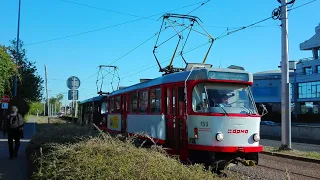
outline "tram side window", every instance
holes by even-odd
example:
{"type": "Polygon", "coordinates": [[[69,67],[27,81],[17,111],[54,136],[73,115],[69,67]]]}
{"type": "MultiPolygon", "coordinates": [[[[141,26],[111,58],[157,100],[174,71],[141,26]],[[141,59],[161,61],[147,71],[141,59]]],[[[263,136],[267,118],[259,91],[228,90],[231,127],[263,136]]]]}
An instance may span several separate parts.
{"type": "Polygon", "coordinates": [[[107,112],[107,103],[105,102],[103,102],[101,106],[101,114],[106,114],[107,112]]]}
{"type": "Polygon", "coordinates": [[[109,105],[110,109],[110,113],[114,113],[114,98],[110,98],[109,102],[110,100],[110,107],[109,105]]]}
{"type": "Polygon", "coordinates": [[[203,86],[198,85],[194,87],[192,94],[192,108],[194,112],[202,112],[204,111],[203,107],[206,101],[205,100],[206,96],[205,98],[205,91],[203,87],[203,86]]]}
{"type": "Polygon", "coordinates": [[[140,91],[139,94],[139,112],[144,113],[148,112],[147,111],[148,99],[148,91],[140,91]]]}
{"type": "Polygon", "coordinates": [[[113,112],[117,113],[120,113],[120,104],[121,96],[117,96],[116,98],[115,96],[115,111],[113,112]]]}
{"type": "Polygon", "coordinates": [[[151,89],[150,92],[150,112],[153,113],[160,113],[161,111],[161,89],[159,88],[155,88],[157,89],[151,89]]]}
{"type": "Polygon", "coordinates": [[[137,112],[137,92],[134,92],[130,94],[130,112],[134,113],[137,112]]]}

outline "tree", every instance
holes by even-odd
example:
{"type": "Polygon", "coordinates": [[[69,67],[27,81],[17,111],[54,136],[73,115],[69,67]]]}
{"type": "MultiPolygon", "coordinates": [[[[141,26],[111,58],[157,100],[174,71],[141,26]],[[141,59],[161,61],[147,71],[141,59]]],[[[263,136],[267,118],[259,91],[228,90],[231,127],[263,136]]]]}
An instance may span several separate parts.
{"type": "Polygon", "coordinates": [[[63,94],[59,93],[56,97],[51,97],[49,100],[50,105],[53,105],[53,109],[52,110],[55,114],[61,110],[60,107],[61,109],[61,103],[62,105],[61,101],[63,98],[63,94]]]}
{"type": "MultiPolygon", "coordinates": [[[[42,86],[43,81],[41,77],[37,74],[37,69],[34,62],[29,61],[27,57],[26,56],[26,51],[23,47],[23,42],[19,40],[19,53],[17,53],[16,46],[17,42],[16,40],[12,40],[11,42],[11,46],[7,47],[8,51],[8,52],[11,56],[12,59],[17,59],[17,63],[18,71],[21,77],[19,81],[18,82],[17,93],[17,97],[18,97],[27,101],[28,102],[37,102],[41,101],[43,87],[42,86]]],[[[10,86],[13,87],[13,81],[10,86]]]]}
{"type": "Polygon", "coordinates": [[[59,93],[60,94],[57,94],[56,98],[58,102],[62,102],[60,101],[63,100],[63,96],[64,98],[63,94],[59,93]]]}
{"type": "Polygon", "coordinates": [[[7,52],[7,48],[3,46],[0,46],[0,96],[1,98],[6,91],[9,94],[7,95],[11,95],[11,86],[12,77],[15,75],[17,75],[17,69],[15,64],[13,60],[7,52]]]}
{"type": "Polygon", "coordinates": [[[51,111],[52,112],[55,114],[56,114],[55,109],[55,108],[57,104],[57,98],[53,97],[52,96],[49,100],[51,111]]]}
{"type": "Polygon", "coordinates": [[[37,115],[38,112],[39,115],[43,114],[44,110],[44,104],[41,102],[34,102],[30,104],[30,107],[29,114],[36,115],[37,115]]]}
{"type": "Polygon", "coordinates": [[[62,101],[64,96],[62,95],[64,94],[60,93],[58,95],[57,93],[56,99],[59,107],[59,111],[62,109],[60,109],[62,105],[62,102],[60,101],[62,101]]]}

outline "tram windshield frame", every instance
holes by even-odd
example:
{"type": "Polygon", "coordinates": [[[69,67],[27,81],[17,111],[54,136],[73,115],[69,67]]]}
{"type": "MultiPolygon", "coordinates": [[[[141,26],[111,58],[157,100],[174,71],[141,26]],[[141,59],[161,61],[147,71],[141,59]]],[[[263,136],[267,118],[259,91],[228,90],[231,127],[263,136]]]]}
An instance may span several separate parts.
{"type": "Polygon", "coordinates": [[[226,115],[231,114],[245,114],[249,116],[254,115],[259,115],[257,108],[255,104],[253,96],[249,85],[245,84],[235,83],[200,82],[195,85],[192,91],[192,108],[194,112],[199,113],[221,113],[226,115]]]}

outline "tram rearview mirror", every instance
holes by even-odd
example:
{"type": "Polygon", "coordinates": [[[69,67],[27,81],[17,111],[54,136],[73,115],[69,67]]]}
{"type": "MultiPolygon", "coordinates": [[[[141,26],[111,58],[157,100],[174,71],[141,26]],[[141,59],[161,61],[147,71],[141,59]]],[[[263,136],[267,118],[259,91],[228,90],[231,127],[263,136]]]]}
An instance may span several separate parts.
{"type": "Polygon", "coordinates": [[[261,103],[259,106],[262,111],[261,116],[262,117],[268,113],[268,111],[265,105],[261,103]]]}
{"type": "Polygon", "coordinates": [[[206,98],[206,94],[204,93],[202,93],[202,100],[204,101],[206,98]]]}

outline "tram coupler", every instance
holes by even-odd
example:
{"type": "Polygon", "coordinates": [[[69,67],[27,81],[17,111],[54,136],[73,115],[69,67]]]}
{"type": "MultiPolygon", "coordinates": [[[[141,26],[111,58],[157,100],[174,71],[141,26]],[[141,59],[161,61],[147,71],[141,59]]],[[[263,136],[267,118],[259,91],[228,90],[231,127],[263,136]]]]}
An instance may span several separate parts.
{"type": "Polygon", "coordinates": [[[253,160],[238,159],[236,159],[237,163],[236,163],[237,165],[239,161],[241,163],[245,166],[255,166],[257,163],[253,160]]]}

